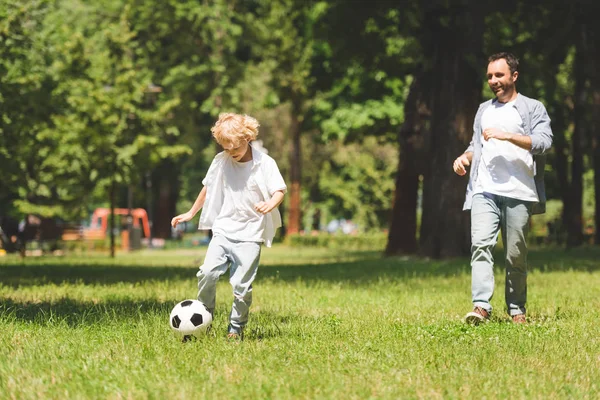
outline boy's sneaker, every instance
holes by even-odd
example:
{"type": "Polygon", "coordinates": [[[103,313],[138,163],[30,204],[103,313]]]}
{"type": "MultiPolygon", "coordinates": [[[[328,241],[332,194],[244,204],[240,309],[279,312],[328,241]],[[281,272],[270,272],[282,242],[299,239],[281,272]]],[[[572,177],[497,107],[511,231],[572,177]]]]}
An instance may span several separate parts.
{"type": "Polygon", "coordinates": [[[227,338],[228,341],[235,342],[239,342],[243,341],[243,333],[228,333],[226,338],[227,338]]]}
{"type": "Polygon", "coordinates": [[[512,316],[512,322],[515,324],[523,324],[527,323],[525,314],[518,314],[512,316]]]}
{"type": "Polygon", "coordinates": [[[243,329],[236,328],[231,325],[229,325],[228,329],[227,340],[229,341],[238,342],[243,341],[244,336],[243,333],[243,329]]]}
{"type": "Polygon", "coordinates": [[[473,325],[477,325],[488,320],[489,320],[490,314],[488,311],[481,307],[475,305],[474,309],[465,316],[465,323],[473,325]]]}

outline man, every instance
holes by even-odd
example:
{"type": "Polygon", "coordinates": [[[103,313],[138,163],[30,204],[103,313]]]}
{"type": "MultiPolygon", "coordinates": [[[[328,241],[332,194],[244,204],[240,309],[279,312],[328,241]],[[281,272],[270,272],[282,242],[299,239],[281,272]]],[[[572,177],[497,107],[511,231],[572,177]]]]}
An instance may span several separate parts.
{"type": "Polygon", "coordinates": [[[454,161],[453,168],[458,175],[466,175],[466,167],[471,167],[464,208],[471,211],[471,233],[472,301],[475,308],[464,317],[467,323],[476,324],[489,319],[492,309],[490,302],[494,291],[493,252],[500,230],[503,240],[506,271],[505,299],[509,313],[514,323],[526,323],[527,273],[527,238],[530,215],[545,212],[545,192],[543,178],[545,159],[544,154],[550,149],[552,142],[552,133],[546,109],[540,102],[517,93],[515,84],[518,77],[518,60],[513,54],[503,52],[489,56],[487,72],[488,85],[496,97],[481,104],[475,117],[473,138],[467,150],[454,161]]]}

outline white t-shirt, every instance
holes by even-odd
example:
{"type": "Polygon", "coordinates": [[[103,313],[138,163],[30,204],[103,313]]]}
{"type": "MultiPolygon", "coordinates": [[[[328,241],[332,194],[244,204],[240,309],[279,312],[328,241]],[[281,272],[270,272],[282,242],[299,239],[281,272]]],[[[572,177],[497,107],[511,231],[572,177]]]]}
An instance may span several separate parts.
{"type": "MultiPolygon", "coordinates": [[[[265,215],[255,210],[254,205],[261,201],[268,201],[268,198],[264,198],[257,181],[256,173],[262,173],[260,169],[253,168],[253,161],[239,162],[231,160],[223,164],[223,204],[214,222],[212,229],[214,234],[220,234],[230,239],[243,241],[264,242],[264,233],[266,222],[265,215]]],[[[278,190],[286,191],[286,185],[278,169],[269,171],[265,181],[268,192],[271,196],[278,190]]]]}
{"type": "MultiPolygon", "coordinates": [[[[537,202],[538,198],[534,180],[534,168],[533,157],[530,151],[523,149],[508,141],[491,139],[483,142],[481,161],[479,165],[477,181],[475,182],[474,193],[480,193],[485,192],[521,200],[537,202]]],[[[517,110],[514,106],[515,101],[501,103],[495,100],[483,113],[481,123],[482,130],[489,128],[497,128],[504,132],[514,133],[524,135],[525,133],[523,122],[517,110]]]]}

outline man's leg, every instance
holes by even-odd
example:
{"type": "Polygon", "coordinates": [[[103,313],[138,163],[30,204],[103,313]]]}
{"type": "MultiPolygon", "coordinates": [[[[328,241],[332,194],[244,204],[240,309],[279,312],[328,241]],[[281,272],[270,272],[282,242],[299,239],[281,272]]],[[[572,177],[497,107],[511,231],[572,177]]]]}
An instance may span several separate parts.
{"type": "Polygon", "coordinates": [[[261,248],[260,243],[252,242],[236,242],[233,250],[230,274],[230,283],[232,286],[234,299],[230,316],[230,333],[236,333],[240,334],[246,325],[248,320],[249,308],[252,302],[252,284],[256,276],[260,258],[261,248]]]}
{"type": "Polygon", "coordinates": [[[214,311],[216,298],[216,286],[220,276],[226,272],[230,262],[228,258],[227,240],[224,236],[215,235],[210,241],[204,261],[197,274],[198,282],[198,300],[204,304],[212,312],[214,311]]]}
{"type": "Polygon", "coordinates": [[[508,198],[504,198],[502,209],[503,214],[502,229],[503,242],[505,247],[505,258],[506,274],[505,297],[508,311],[511,316],[525,314],[526,310],[525,306],[527,298],[527,254],[528,252],[526,239],[528,234],[532,203],[508,198]]]}
{"type": "Polygon", "coordinates": [[[494,265],[493,250],[496,245],[499,231],[500,215],[500,210],[496,201],[496,196],[488,194],[475,194],[473,198],[471,213],[471,238],[472,242],[471,249],[472,289],[472,299],[474,307],[480,307],[485,310],[488,314],[492,312],[492,307],[490,303],[494,290],[494,274],[493,269],[494,265]]]}

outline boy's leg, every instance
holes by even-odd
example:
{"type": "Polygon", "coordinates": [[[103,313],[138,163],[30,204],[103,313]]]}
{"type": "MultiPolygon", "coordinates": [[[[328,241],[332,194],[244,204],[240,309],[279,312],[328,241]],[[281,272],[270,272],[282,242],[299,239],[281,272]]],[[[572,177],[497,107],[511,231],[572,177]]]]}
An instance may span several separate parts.
{"type": "Polygon", "coordinates": [[[526,240],[529,228],[529,222],[532,203],[507,198],[503,207],[503,213],[504,215],[502,227],[503,242],[505,246],[505,261],[506,273],[505,296],[508,311],[511,316],[522,314],[526,312],[525,306],[527,297],[527,254],[528,252],[526,240]]]}
{"type": "Polygon", "coordinates": [[[252,302],[252,283],[255,279],[259,263],[261,248],[260,243],[252,242],[236,242],[233,250],[230,274],[230,282],[232,286],[234,298],[230,318],[230,333],[241,333],[248,320],[249,308],[252,302]]]}
{"type": "Polygon", "coordinates": [[[472,301],[474,306],[483,308],[488,314],[493,310],[490,301],[492,299],[494,288],[494,276],[493,269],[494,265],[493,250],[497,242],[500,224],[500,210],[496,201],[496,196],[485,194],[475,194],[473,198],[471,213],[471,238],[472,242],[471,249],[472,289],[472,301]]]}
{"type": "Polygon", "coordinates": [[[199,269],[197,274],[198,282],[198,300],[205,304],[212,313],[215,307],[216,295],[216,285],[220,276],[226,272],[230,262],[227,247],[227,239],[222,236],[217,235],[212,238],[208,246],[203,265],[199,269]]]}

